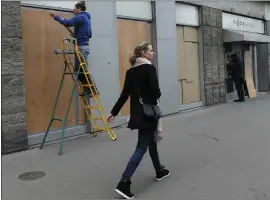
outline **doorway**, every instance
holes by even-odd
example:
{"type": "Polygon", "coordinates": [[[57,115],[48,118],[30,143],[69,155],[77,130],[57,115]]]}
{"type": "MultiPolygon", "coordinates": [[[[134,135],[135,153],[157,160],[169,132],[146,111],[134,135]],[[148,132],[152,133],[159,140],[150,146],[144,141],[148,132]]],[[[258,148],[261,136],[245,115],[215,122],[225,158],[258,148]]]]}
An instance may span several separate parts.
{"type": "MultiPolygon", "coordinates": [[[[244,74],[244,53],[245,53],[241,45],[242,44],[232,44],[228,43],[230,44],[225,44],[225,56],[224,61],[225,59],[225,65],[227,65],[227,63],[229,62],[229,58],[233,53],[237,54],[240,60],[242,69],[244,74]]],[[[233,100],[238,98],[237,92],[233,81],[230,77],[230,72],[227,68],[227,66],[226,66],[225,66],[226,74],[226,99],[229,100],[233,100]]]]}
{"type": "MultiPolygon", "coordinates": [[[[242,74],[245,78],[249,85],[250,94],[254,97],[256,96],[256,92],[257,84],[256,85],[257,79],[257,73],[255,73],[257,68],[255,62],[257,62],[256,55],[255,49],[256,51],[256,49],[254,45],[247,43],[241,43],[231,44],[227,43],[229,44],[225,44],[225,63],[228,63],[228,57],[232,54],[237,54],[238,58],[239,58],[242,70],[242,74]]],[[[226,82],[226,96],[227,100],[231,100],[239,98],[238,97],[237,92],[234,84],[232,80],[228,78],[229,76],[229,72],[226,66],[226,73],[227,77],[226,82]]],[[[245,96],[249,96],[247,89],[244,84],[244,90],[245,96]]]]}

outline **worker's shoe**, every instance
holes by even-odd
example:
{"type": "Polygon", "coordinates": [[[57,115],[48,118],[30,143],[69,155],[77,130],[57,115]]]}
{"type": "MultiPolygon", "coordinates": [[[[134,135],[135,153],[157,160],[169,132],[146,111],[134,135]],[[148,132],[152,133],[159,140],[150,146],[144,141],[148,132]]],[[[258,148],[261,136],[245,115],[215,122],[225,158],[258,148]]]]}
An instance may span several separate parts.
{"type": "Polygon", "coordinates": [[[236,99],[238,100],[234,100],[234,102],[244,102],[246,100],[242,99],[236,99]]]}
{"type": "Polygon", "coordinates": [[[80,96],[84,96],[92,98],[92,95],[90,89],[88,87],[84,87],[83,91],[80,93],[80,96]]]}
{"type": "Polygon", "coordinates": [[[92,85],[92,90],[95,96],[99,95],[99,91],[98,91],[97,87],[93,87],[92,85]]]}

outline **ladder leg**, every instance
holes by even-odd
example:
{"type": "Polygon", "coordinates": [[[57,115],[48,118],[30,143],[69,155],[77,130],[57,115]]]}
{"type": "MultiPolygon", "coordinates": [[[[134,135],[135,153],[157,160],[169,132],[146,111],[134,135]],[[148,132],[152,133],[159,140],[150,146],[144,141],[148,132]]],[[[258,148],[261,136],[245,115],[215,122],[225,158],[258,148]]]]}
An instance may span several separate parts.
{"type": "Polygon", "coordinates": [[[67,66],[67,62],[65,62],[65,66],[62,76],[58,90],[57,95],[55,100],[53,109],[49,124],[47,128],[46,132],[43,138],[43,140],[41,144],[40,149],[42,149],[47,137],[49,131],[53,121],[54,121],[54,117],[55,113],[59,98],[61,90],[63,85],[64,77],[66,72],[67,66]]]}
{"type": "Polygon", "coordinates": [[[51,118],[48,126],[46,132],[44,136],[41,144],[40,149],[42,149],[47,137],[49,131],[53,121],[53,119],[51,118]]]}
{"type": "Polygon", "coordinates": [[[66,124],[64,120],[62,127],[61,136],[61,138],[59,150],[59,155],[62,155],[63,151],[63,146],[64,138],[65,126],[66,124]]]}
{"type": "Polygon", "coordinates": [[[69,98],[69,102],[65,117],[63,121],[61,136],[61,140],[59,150],[59,155],[62,155],[63,151],[64,134],[65,130],[66,124],[68,117],[72,102],[74,92],[77,84],[78,78],[79,73],[77,73],[77,76],[73,86],[72,91],[69,98]]]}

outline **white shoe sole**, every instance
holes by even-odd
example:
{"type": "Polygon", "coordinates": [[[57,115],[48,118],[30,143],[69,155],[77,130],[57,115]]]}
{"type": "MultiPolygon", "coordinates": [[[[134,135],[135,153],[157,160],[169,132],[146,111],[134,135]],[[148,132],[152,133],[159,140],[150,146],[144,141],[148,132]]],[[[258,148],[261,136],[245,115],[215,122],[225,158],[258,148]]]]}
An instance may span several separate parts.
{"type": "Polygon", "coordinates": [[[170,171],[169,174],[161,178],[160,179],[156,178],[157,181],[160,181],[170,176],[170,171]]]}
{"type": "Polygon", "coordinates": [[[134,195],[133,197],[129,197],[119,190],[117,189],[115,189],[116,194],[117,193],[126,199],[134,199],[134,195]]]}

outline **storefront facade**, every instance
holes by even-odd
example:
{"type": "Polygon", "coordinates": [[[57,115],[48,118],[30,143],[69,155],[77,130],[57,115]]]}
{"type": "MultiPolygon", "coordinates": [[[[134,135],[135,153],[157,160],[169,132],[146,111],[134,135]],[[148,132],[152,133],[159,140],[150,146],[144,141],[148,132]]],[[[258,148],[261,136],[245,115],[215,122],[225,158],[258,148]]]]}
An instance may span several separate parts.
{"type": "MultiPolygon", "coordinates": [[[[239,14],[237,7],[234,13],[229,13],[230,7],[221,6],[216,4],[206,6],[202,1],[198,5],[182,2],[161,2],[134,1],[128,2],[123,1],[111,2],[86,1],[87,12],[91,12],[93,37],[90,41],[91,52],[89,60],[89,69],[93,75],[100,92],[105,111],[109,113],[113,105],[117,100],[122,89],[125,73],[129,67],[128,58],[136,43],[145,40],[152,42],[155,52],[154,64],[157,68],[160,87],[162,91],[161,104],[163,114],[167,115],[198,107],[207,106],[225,102],[236,97],[235,89],[230,87],[226,78],[226,58],[228,53],[238,52],[244,62],[246,70],[250,72],[256,89],[260,92],[269,91],[270,63],[270,47],[267,35],[270,35],[270,23],[265,19],[260,19],[259,11],[264,7],[260,4],[250,13],[254,16],[242,16],[246,13],[239,14]]],[[[50,18],[48,14],[49,10],[54,10],[63,17],[71,17],[73,8],[77,1],[65,2],[55,1],[52,5],[51,1],[23,1],[21,2],[5,2],[1,7],[7,9],[12,8],[18,17],[14,18],[18,21],[11,26],[6,26],[8,31],[4,32],[5,60],[3,65],[7,70],[2,75],[5,84],[2,108],[3,141],[5,153],[23,149],[40,143],[48,124],[62,70],[62,59],[52,53],[56,48],[60,48],[61,39],[70,34],[63,27],[50,18]],[[16,40],[16,50],[12,49],[10,38],[16,40]],[[9,58],[10,52],[16,53],[16,57],[9,58]],[[14,87],[21,89],[17,90],[12,89],[14,87]],[[9,91],[13,91],[12,95],[9,91]]],[[[83,108],[78,96],[74,95],[73,102],[69,117],[66,137],[81,135],[89,130],[86,121],[83,108]]],[[[67,78],[60,99],[60,106],[57,110],[57,116],[63,116],[68,101],[67,97],[72,80],[67,78]]],[[[124,125],[129,121],[129,105],[128,101],[113,124],[114,127],[124,125]]],[[[58,140],[60,134],[61,124],[55,123],[48,137],[48,141],[58,140]]],[[[9,13],[4,13],[5,23],[9,18],[9,13]]],[[[247,3],[242,2],[243,6],[250,7],[247,3]]]]}
{"type": "MultiPolygon", "coordinates": [[[[230,53],[236,53],[239,57],[242,64],[243,68],[242,70],[247,82],[254,87],[251,92],[256,95],[260,92],[269,91],[269,79],[268,72],[269,68],[268,63],[268,52],[267,45],[270,41],[270,37],[265,34],[265,21],[248,17],[241,16],[233,14],[222,12],[222,18],[224,33],[225,60],[230,53]]],[[[227,82],[227,99],[231,99],[237,96],[234,88],[229,88],[229,82],[227,82]]]]}

